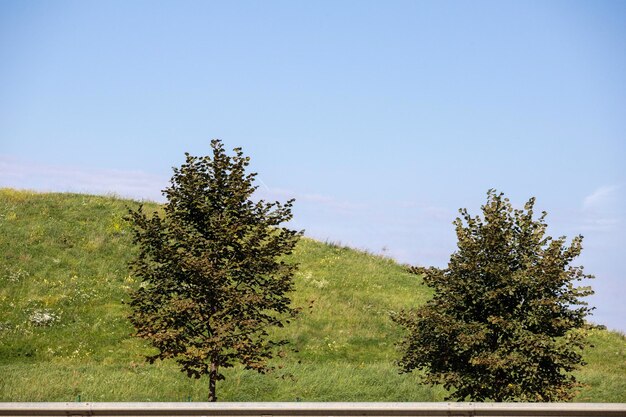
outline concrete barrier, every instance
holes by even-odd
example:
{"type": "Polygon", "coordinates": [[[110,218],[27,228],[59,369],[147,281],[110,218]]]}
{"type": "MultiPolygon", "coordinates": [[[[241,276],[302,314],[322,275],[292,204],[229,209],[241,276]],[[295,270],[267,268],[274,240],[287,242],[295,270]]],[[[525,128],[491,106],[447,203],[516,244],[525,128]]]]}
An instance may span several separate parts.
{"type": "Polygon", "coordinates": [[[382,417],[438,417],[442,416],[513,417],[626,417],[626,404],[606,403],[308,403],[304,402],[296,403],[162,403],[155,402],[137,403],[103,403],[97,402],[39,403],[0,403],[0,416],[102,416],[123,417],[146,416],[179,417],[217,416],[234,417],[269,417],[273,416],[286,417],[347,417],[351,416],[382,417]]]}

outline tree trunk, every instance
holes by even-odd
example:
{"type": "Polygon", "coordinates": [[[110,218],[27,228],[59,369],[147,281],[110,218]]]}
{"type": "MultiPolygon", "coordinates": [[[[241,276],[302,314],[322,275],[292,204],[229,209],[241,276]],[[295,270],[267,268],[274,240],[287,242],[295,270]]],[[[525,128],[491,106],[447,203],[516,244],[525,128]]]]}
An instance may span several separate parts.
{"type": "Polygon", "coordinates": [[[216,362],[212,362],[210,367],[209,380],[209,389],[208,402],[217,402],[216,389],[216,385],[218,374],[218,367],[216,362]]]}

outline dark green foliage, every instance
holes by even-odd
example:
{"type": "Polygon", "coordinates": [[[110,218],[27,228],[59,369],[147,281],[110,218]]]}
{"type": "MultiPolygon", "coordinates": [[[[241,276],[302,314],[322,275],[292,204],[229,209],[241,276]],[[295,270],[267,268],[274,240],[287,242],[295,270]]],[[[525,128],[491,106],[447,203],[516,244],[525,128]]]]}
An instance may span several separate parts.
{"type": "Polygon", "coordinates": [[[523,210],[515,210],[504,196],[490,189],[487,204],[482,207],[484,218],[470,216],[465,209],[461,210],[462,217],[454,222],[458,239],[458,250],[452,256],[446,269],[422,269],[425,283],[434,289],[434,297],[424,306],[396,314],[392,318],[409,332],[400,344],[404,356],[398,363],[405,373],[419,368],[425,372],[424,380],[430,384],[441,384],[452,392],[450,399],[480,401],[551,401],[571,399],[578,384],[570,372],[583,364],[581,352],[585,345],[585,318],[591,310],[580,298],[594,293],[589,287],[575,287],[573,282],[593,276],[583,274],[583,268],[569,265],[581,252],[582,235],[575,237],[568,248],[564,237],[553,239],[546,235],[545,211],[538,219],[533,219],[534,198],[530,199],[523,210]]]}
{"type": "Polygon", "coordinates": [[[209,401],[216,401],[215,382],[224,378],[220,370],[241,363],[245,368],[263,372],[269,370],[268,360],[274,355],[276,347],[287,342],[269,340],[267,329],[273,326],[282,327],[284,322],[297,314],[287,294],[292,291],[295,265],[285,263],[281,257],[291,253],[302,234],[279,226],[290,219],[293,199],[284,204],[277,203],[254,202],[250,199],[256,188],[252,183],[256,174],[245,174],[250,159],[237,147],[233,157],[227,156],[220,141],[213,140],[213,156],[195,157],[187,154],[186,163],[174,171],[170,187],[163,192],[167,199],[162,216],[155,212],[149,218],[142,210],[130,211],[129,219],[134,227],[134,241],[139,247],[139,254],[131,263],[131,272],[143,282],[139,289],[132,293],[130,305],[132,309],[131,321],[139,337],[149,340],[159,352],[147,358],[151,362],[160,359],[174,358],[188,376],[198,378],[204,375],[209,376],[209,401]]]}

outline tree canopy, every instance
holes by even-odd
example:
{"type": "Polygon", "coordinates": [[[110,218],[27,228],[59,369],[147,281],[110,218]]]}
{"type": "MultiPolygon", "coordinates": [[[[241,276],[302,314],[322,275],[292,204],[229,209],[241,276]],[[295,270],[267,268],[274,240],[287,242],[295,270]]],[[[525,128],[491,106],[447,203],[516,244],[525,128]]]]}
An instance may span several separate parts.
{"type": "Polygon", "coordinates": [[[584,364],[581,353],[585,345],[586,316],[592,311],[581,298],[593,293],[590,287],[574,285],[576,281],[594,277],[583,272],[583,267],[570,265],[582,251],[582,236],[575,236],[568,247],[565,237],[554,239],[546,235],[546,212],[534,219],[534,197],[526,203],[523,210],[515,209],[503,195],[490,189],[487,202],[482,208],[483,217],[471,217],[465,208],[454,222],[458,239],[458,249],[451,257],[446,269],[421,269],[425,283],[434,290],[434,297],[423,306],[393,314],[392,319],[408,331],[399,345],[403,355],[399,362],[402,371],[423,370],[425,383],[442,385],[451,392],[450,399],[480,401],[551,401],[572,399],[577,382],[571,371],[584,364]]]}
{"type": "Polygon", "coordinates": [[[250,199],[257,187],[253,185],[255,173],[245,173],[250,160],[236,147],[233,156],[228,156],[220,140],[212,140],[212,156],[197,157],[186,154],[186,163],[174,170],[171,185],[162,192],[167,199],[162,212],[148,215],[141,209],[129,211],[129,219],[134,229],[134,241],[140,251],[129,267],[142,284],[131,295],[131,321],[138,337],[147,339],[158,352],[146,358],[151,363],[159,359],[174,359],[188,376],[198,378],[206,375],[209,379],[209,401],[216,401],[216,382],[224,378],[221,370],[240,363],[247,369],[264,372],[270,369],[268,362],[285,340],[269,340],[268,329],[274,326],[281,327],[298,313],[290,304],[289,292],[293,290],[293,276],[296,266],[285,261],[283,256],[291,253],[302,233],[284,228],[281,224],[290,220],[293,201],[268,203],[250,199]]]}

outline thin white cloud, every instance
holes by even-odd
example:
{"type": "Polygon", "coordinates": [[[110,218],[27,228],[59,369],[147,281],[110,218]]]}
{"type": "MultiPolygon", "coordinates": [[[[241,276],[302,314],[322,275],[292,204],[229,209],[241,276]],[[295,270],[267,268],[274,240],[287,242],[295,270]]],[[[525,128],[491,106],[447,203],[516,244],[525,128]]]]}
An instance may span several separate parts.
{"type": "Polygon", "coordinates": [[[602,185],[584,198],[582,205],[583,224],[581,226],[581,230],[589,232],[606,232],[615,229],[622,221],[622,214],[619,209],[621,195],[618,191],[622,188],[618,185],[602,185]]]}
{"type": "Polygon", "coordinates": [[[602,209],[607,205],[612,203],[615,196],[620,187],[615,185],[603,185],[595,190],[595,191],[584,198],[583,205],[583,210],[589,211],[590,210],[602,209]]]}
{"type": "Polygon", "coordinates": [[[264,182],[260,181],[264,188],[257,189],[257,195],[261,198],[267,200],[282,200],[294,198],[297,203],[321,207],[345,214],[349,214],[366,208],[366,205],[352,202],[345,200],[340,200],[333,197],[321,194],[310,193],[306,193],[278,188],[268,187],[264,182]]]}
{"type": "Polygon", "coordinates": [[[113,194],[123,197],[158,201],[162,201],[161,191],[167,184],[167,179],[141,171],[109,170],[104,170],[42,164],[21,160],[6,156],[0,156],[0,187],[7,187],[40,191],[74,192],[100,194],[113,194]]]}
{"type": "MultiPolygon", "coordinates": [[[[124,197],[157,201],[165,201],[160,191],[167,186],[169,179],[137,170],[109,170],[93,169],[37,163],[23,160],[0,154],[0,187],[7,187],[40,191],[73,192],[100,194],[113,194],[124,197]]],[[[257,194],[260,198],[272,200],[285,200],[293,197],[299,202],[312,206],[323,207],[328,211],[346,214],[367,208],[366,206],[320,194],[307,193],[270,187],[258,177],[261,188],[257,189],[257,194]]]]}

